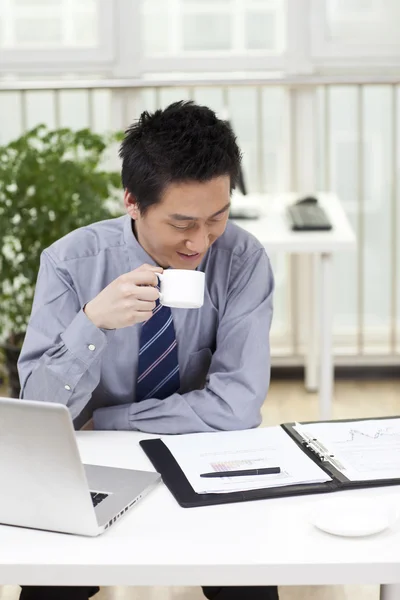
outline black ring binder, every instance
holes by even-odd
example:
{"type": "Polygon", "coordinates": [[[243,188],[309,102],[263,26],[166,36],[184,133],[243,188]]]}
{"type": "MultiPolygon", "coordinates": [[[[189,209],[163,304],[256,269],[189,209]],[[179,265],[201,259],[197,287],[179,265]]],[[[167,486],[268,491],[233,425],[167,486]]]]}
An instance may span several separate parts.
{"type": "Polygon", "coordinates": [[[312,452],[323,462],[328,462],[340,471],[343,471],[344,469],[343,465],[331,454],[329,452],[316,438],[306,438],[303,436],[307,435],[304,431],[303,433],[296,431],[304,440],[304,445],[312,452]]]}
{"type": "MultiPolygon", "coordinates": [[[[318,440],[310,439],[310,441],[305,440],[295,428],[297,424],[293,422],[281,424],[282,428],[305,454],[316,463],[331,477],[330,481],[322,483],[301,484],[221,494],[216,493],[206,494],[196,494],[179,465],[165,444],[159,438],[139,441],[140,445],[157,471],[161,474],[163,481],[177,501],[179,505],[186,508],[245,501],[332,492],[347,489],[356,489],[400,485],[400,478],[356,481],[350,481],[339,467],[340,462],[327,452],[327,448],[323,451],[321,447],[315,447],[318,440]]],[[[366,420],[373,420],[371,419],[359,419],[341,420],[347,422],[366,420]]],[[[300,425],[307,425],[307,423],[300,423],[300,425]]]]}

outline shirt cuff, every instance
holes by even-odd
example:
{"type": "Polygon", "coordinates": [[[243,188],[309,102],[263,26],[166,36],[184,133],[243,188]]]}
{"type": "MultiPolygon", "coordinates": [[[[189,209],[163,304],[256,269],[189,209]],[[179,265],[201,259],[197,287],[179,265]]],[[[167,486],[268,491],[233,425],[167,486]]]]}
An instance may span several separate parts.
{"type": "Polygon", "coordinates": [[[93,413],[93,426],[94,430],[136,430],[131,425],[129,419],[129,413],[130,403],[97,409],[93,413]]]}
{"type": "Polygon", "coordinates": [[[65,345],[72,354],[87,365],[89,365],[98,359],[102,351],[106,347],[108,339],[115,333],[115,330],[105,330],[97,328],[81,309],[67,328],[61,335],[61,337],[65,345]]]}

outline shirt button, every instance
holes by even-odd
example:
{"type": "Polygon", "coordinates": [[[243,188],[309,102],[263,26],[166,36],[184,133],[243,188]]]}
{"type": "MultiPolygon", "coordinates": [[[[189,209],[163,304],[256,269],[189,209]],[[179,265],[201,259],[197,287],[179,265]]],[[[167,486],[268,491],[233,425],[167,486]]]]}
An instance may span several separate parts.
{"type": "Polygon", "coordinates": [[[68,384],[63,387],[68,391],[72,390],[71,389],[71,388],[68,384]]]}
{"type": "Polygon", "coordinates": [[[95,346],[94,344],[90,344],[89,346],[88,344],[88,348],[90,351],[94,351],[96,347],[95,346]]]}

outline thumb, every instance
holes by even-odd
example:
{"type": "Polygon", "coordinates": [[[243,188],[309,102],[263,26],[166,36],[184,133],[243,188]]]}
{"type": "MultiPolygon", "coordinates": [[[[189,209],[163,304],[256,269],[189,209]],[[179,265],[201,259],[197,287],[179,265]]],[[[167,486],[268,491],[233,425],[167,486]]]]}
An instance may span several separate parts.
{"type": "Polygon", "coordinates": [[[163,268],[158,266],[151,265],[144,263],[146,264],[142,264],[138,269],[139,270],[144,270],[151,271],[157,273],[161,273],[163,272],[163,268]]]}

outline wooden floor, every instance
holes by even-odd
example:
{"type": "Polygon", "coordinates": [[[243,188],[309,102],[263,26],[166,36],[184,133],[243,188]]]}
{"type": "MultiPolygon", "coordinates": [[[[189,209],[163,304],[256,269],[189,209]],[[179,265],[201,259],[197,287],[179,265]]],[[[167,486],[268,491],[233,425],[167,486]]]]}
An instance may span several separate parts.
{"type": "MultiPolygon", "coordinates": [[[[333,418],[350,418],[399,415],[400,411],[400,380],[391,381],[340,381],[336,383],[333,418]]],[[[286,382],[278,381],[272,383],[270,392],[263,408],[263,425],[272,425],[292,420],[312,420],[318,417],[317,395],[306,393],[299,382],[286,382]]],[[[280,600],[379,600],[379,590],[377,586],[340,586],[320,587],[280,587],[280,600]]],[[[142,588],[132,588],[115,587],[111,588],[102,588],[101,592],[96,596],[96,600],[199,600],[204,599],[200,588],[166,588],[162,587],[142,588]]],[[[20,588],[12,586],[0,587],[0,600],[17,600],[20,588]]]]}

